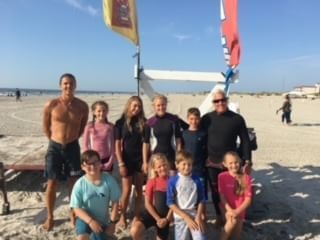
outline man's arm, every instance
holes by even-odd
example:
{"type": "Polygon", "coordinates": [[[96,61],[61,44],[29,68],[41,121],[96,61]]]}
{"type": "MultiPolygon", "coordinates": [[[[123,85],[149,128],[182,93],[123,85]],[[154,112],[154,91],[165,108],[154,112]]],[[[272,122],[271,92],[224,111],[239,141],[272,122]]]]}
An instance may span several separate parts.
{"type": "Polygon", "coordinates": [[[249,161],[250,165],[251,163],[251,156],[250,141],[246,124],[244,119],[241,116],[241,123],[239,131],[240,143],[241,150],[242,154],[242,157],[244,161],[249,161]]]}
{"type": "Polygon", "coordinates": [[[80,125],[79,134],[79,138],[83,133],[88,120],[89,108],[87,104],[88,103],[83,102],[83,110],[82,110],[83,112],[80,125]]]}
{"type": "Polygon", "coordinates": [[[51,140],[51,114],[52,106],[51,108],[52,103],[50,100],[45,106],[43,113],[43,131],[49,140],[50,138],[51,140]]]}

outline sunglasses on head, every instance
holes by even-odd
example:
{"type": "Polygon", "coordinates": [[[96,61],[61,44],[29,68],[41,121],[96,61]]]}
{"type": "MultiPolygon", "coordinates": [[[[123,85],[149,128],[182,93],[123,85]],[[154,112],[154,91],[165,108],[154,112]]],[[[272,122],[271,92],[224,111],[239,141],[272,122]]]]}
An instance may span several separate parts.
{"type": "Polygon", "coordinates": [[[223,103],[225,103],[227,100],[227,98],[222,98],[220,99],[214,99],[212,102],[216,104],[220,102],[223,103]]]}

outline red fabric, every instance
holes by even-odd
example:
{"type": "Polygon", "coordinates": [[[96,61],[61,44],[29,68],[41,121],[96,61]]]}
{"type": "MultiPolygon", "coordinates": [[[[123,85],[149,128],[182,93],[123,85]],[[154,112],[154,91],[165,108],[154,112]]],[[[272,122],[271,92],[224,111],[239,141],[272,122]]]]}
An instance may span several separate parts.
{"type": "Polygon", "coordinates": [[[226,44],[230,55],[229,66],[235,66],[239,65],[240,61],[240,44],[238,28],[238,0],[221,0],[222,3],[224,8],[225,19],[222,20],[222,34],[226,39],[227,43],[226,44]]]}
{"type": "MultiPolygon", "coordinates": [[[[235,185],[237,180],[227,171],[220,174],[219,173],[218,180],[218,190],[221,195],[223,195],[229,205],[234,209],[236,209],[244,202],[245,198],[251,198],[253,194],[252,189],[252,181],[250,176],[246,174],[244,175],[246,186],[246,190],[244,194],[240,196],[235,194],[235,185]]],[[[243,219],[245,215],[244,211],[241,215],[243,219]]]]}
{"type": "Polygon", "coordinates": [[[158,178],[149,179],[146,185],[146,189],[145,194],[146,195],[149,202],[153,204],[154,204],[154,192],[158,191],[163,192],[167,192],[168,181],[168,177],[162,178],[160,177],[156,177],[158,178]]]}

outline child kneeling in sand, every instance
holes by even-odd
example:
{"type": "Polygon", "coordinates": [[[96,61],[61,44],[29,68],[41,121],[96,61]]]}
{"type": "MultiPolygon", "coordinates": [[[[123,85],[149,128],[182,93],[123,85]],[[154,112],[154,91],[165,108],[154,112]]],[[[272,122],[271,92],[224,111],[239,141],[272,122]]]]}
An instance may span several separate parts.
{"type": "Polygon", "coordinates": [[[115,179],[109,174],[101,171],[101,161],[98,153],[93,150],[86,150],[81,157],[81,168],[86,174],[79,179],[78,179],[74,186],[71,196],[70,207],[73,209],[76,216],[76,229],[77,239],[82,240],[89,239],[91,234],[93,235],[93,239],[99,240],[106,239],[107,235],[110,235],[114,233],[115,225],[115,220],[117,217],[117,204],[120,198],[120,189],[115,179]],[[111,219],[109,216],[109,203],[112,202],[112,206],[111,219]]]}
{"type": "Polygon", "coordinates": [[[225,214],[225,218],[226,222],[223,229],[220,240],[224,240],[231,239],[232,235],[236,239],[241,239],[241,235],[243,223],[245,218],[245,212],[251,203],[252,195],[252,189],[251,180],[250,176],[243,172],[241,168],[241,160],[236,152],[227,152],[224,157],[223,165],[227,168],[227,171],[220,173],[218,177],[218,187],[221,203],[222,210],[225,214]]]}
{"type": "Polygon", "coordinates": [[[205,225],[204,218],[205,200],[204,187],[199,177],[192,174],[192,167],[193,163],[192,156],[190,153],[183,151],[179,151],[176,157],[176,167],[178,171],[177,175],[170,178],[168,186],[167,201],[168,206],[174,211],[175,239],[178,240],[182,239],[185,240],[189,239],[189,232],[191,232],[192,238],[194,240],[203,240],[207,239],[205,235],[205,225]]]}
{"type": "Polygon", "coordinates": [[[169,233],[169,224],[172,217],[172,211],[168,207],[166,203],[167,195],[167,190],[169,175],[169,164],[167,159],[165,155],[160,153],[152,155],[150,160],[149,167],[149,178],[146,185],[145,198],[145,205],[146,211],[143,211],[140,217],[135,218],[131,228],[131,233],[133,240],[139,240],[143,239],[143,234],[144,230],[154,226],[157,228],[157,239],[164,240],[168,239],[169,233]]]}

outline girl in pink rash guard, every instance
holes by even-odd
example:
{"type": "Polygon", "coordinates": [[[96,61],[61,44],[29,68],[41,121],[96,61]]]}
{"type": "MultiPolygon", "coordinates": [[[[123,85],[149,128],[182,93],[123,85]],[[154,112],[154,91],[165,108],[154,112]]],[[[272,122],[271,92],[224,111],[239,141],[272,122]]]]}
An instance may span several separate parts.
{"type": "Polygon", "coordinates": [[[226,222],[223,229],[220,240],[224,240],[231,239],[232,235],[236,239],[241,239],[242,228],[245,216],[245,212],[251,203],[252,195],[252,189],[251,180],[250,176],[242,172],[241,165],[241,161],[239,156],[234,152],[227,152],[224,157],[223,165],[227,168],[227,171],[220,173],[218,177],[218,186],[219,194],[221,199],[221,203],[222,212],[224,212],[226,222]]]}
{"type": "Polygon", "coordinates": [[[112,172],[113,168],[113,164],[115,160],[114,141],[114,128],[113,124],[108,121],[107,116],[109,108],[108,104],[103,101],[97,101],[92,104],[91,108],[93,115],[93,120],[87,124],[84,131],[83,140],[83,152],[89,149],[94,150],[98,152],[102,163],[101,167],[103,171],[112,172]]]}

